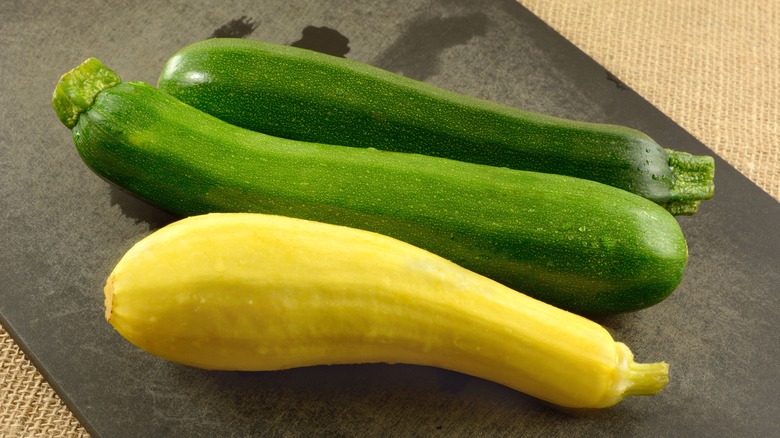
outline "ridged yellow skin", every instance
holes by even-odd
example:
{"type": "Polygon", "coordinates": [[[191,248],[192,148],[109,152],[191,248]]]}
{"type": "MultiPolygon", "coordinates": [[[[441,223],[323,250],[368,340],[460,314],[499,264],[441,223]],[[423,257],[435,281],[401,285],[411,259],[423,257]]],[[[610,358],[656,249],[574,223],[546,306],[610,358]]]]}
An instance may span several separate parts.
{"type": "Polygon", "coordinates": [[[653,394],[666,384],[668,366],[663,363],[643,365],[634,363],[631,352],[597,323],[526,296],[421,249],[382,235],[345,227],[271,215],[228,213],[190,217],[162,228],[136,244],[116,266],[105,287],[107,319],[121,335],[140,348],[168,360],[200,368],[232,370],[275,370],[313,365],[367,363],[405,363],[440,367],[487,379],[561,406],[594,408],[611,406],[629,394],[653,394]]]}

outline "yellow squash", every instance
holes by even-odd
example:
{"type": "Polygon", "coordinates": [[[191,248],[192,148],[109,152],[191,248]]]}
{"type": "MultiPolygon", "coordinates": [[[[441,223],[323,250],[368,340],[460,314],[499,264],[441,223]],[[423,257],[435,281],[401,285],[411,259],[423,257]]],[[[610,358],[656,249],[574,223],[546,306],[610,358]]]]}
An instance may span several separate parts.
{"type": "Polygon", "coordinates": [[[668,367],[666,363],[635,364],[631,351],[595,322],[540,302],[416,247],[376,233],[287,217],[242,213],[197,215],[166,226],[136,244],[119,262],[105,286],[106,317],[120,334],[143,350],[178,363],[209,369],[240,370],[274,370],[315,365],[388,362],[436,366],[491,380],[560,406],[593,408],[611,406],[627,396],[656,394],[668,381],[668,367]]]}

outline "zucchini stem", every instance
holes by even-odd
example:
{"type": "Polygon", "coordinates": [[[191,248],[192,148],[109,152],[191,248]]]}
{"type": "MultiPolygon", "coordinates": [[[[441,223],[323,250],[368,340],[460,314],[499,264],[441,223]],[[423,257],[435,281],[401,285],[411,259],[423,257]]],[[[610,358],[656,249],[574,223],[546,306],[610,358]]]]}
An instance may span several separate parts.
{"type": "Polygon", "coordinates": [[[714,191],[714,159],[710,156],[697,156],[684,152],[667,149],[669,156],[669,164],[672,170],[672,177],[671,198],[662,205],[674,215],[691,215],[696,212],[701,201],[712,198],[714,191]]]}
{"type": "Polygon", "coordinates": [[[631,362],[628,366],[627,376],[626,377],[630,384],[626,389],[624,395],[654,395],[664,388],[668,381],[668,364],[663,362],[655,363],[641,363],[631,362]]]}
{"type": "Polygon", "coordinates": [[[61,122],[70,129],[76,125],[79,115],[91,106],[99,92],[120,83],[121,79],[116,73],[104,65],[97,58],[89,58],[80,65],[62,76],[53,93],[52,100],[52,106],[61,122]]]}
{"type": "Polygon", "coordinates": [[[652,395],[656,394],[666,386],[669,380],[669,366],[666,362],[648,363],[635,363],[633,354],[627,346],[620,342],[616,342],[620,373],[620,383],[615,387],[618,391],[616,395],[615,403],[627,396],[644,395],[652,395]]]}

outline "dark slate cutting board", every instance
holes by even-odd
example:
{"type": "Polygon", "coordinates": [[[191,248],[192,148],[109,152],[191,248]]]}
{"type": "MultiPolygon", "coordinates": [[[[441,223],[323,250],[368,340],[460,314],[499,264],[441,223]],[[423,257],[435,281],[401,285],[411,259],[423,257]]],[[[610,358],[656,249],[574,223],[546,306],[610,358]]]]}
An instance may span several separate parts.
{"type": "Polygon", "coordinates": [[[407,365],[334,366],[261,373],[206,372],[165,362],[131,347],[103,319],[102,285],[114,265],[131,245],[153,230],[175,219],[113,188],[81,164],[69,134],[50,109],[50,95],[60,75],[93,55],[127,79],[154,83],[165,60],[183,45],[212,36],[239,36],[311,48],[369,63],[462,93],[564,117],[628,125],[647,132],[664,146],[703,155],[711,151],[515,2],[458,0],[351,1],[245,1],[107,2],[86,0],[78,2],[12,2],[3,6],[0,22],[0,82],[3,104],[0,108],[0,320],[84,425],[95,436],[489,436],[545,435],[778,436],[778,299],[780,284],[780,205],[717,156],[716,196],[696,216],[679,218],[690,245],[690,264],[682,285],[667,301],[643,311],[599,320],[642,361],[667,360],[671,366],[671,382],[659,396],[629,399],[611,409],[594,412],[563,412],[499,385],[451,372],[407,365]]]}

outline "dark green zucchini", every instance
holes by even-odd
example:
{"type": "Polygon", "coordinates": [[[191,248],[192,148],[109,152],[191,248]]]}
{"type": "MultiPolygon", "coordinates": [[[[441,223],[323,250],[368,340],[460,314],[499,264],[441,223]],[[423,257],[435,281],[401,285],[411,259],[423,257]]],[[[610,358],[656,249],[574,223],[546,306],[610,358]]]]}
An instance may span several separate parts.
{"type": "Polygon", "coordinates": [[[275,137],[237,127],[191,107],[145,83],[121,82],[118,76],[93,58],[64,76],[54,92],[53,107],[64,124],[72,129],[75,144],[84,162],[98,174],[151,203],[182,216],[213,212],[256,212],[289,216],[365,229],[398,238],[450,259],[462,266],[559,307],[586,314],[607,314],[644,308],[665,299],[680,283],[687,261],[687,245],[676,219],[662,207],[634,194],[596,182],[559,175],[515,170],[415,154],[303,142],[275,137]]]}
{"type": "Polygon", "coordinates": [[[461,95],[354,61],[297,48],[244,39],[209,39],[183,48],[167,62],[157,83],[160,89],[195,107],[233,124],[270,135],[306,141],[416,153],[496,166],[573,176],[600,182],[632,192],[662,205],[674,214],[694,214],[701,200],[713,197],[713,158],[664,149],[642,132],[622,126],[577,122],[525,111],[461,95]]]}

